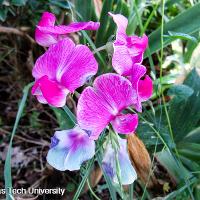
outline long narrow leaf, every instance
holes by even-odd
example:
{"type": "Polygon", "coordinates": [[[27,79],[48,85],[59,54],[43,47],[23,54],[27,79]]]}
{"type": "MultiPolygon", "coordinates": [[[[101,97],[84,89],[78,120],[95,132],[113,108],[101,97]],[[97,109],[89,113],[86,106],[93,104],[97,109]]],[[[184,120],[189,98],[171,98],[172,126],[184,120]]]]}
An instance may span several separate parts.
{"type": "MultiPolygon", "coordinates": [[[[190,34],[195,32],[198,30],[200,30],[200,25],[199,21],[200,15],[200,3],[199,3],[194,6],[188,9],[184,12],[180,14],[168,22],[164,25],[164,33],[165,35],[170,31],[186,34],[190,34]]],[[[149,45],[151,53],[151,54],[161,49],[161,45],[160,36],[161,29],[159,28],[149,35],[149,45]]],[[[164,46],[166,46],[172,42],[176,38],[170,38],[172,39],[167,38],[164,38],[164,46]]]]}
{"type": "Polygon", "coordinates": [[[10,192],[11,187],[12,189],[12,185],[11,168],[11,160],[12,146],[12,142],[15,134],[21,117],[23,112],[28,95],[29,89],[32,87],[33,83],[31,83],[26,86],[25,87],[23,91],[23,96],[21,101],[19,107],[16,118],[13,129],[11,135],[10,143],[9,144],[7,153],[5,162],[4,171],[5,186],[6,190],[6,200],[12,200],[13,198],[11,193],[10,192]]]}
{"type": "Polygon", "coordinates": [[[106,183],[108,187],[111,197],[112,200],[117,200],[115,188],[114,188],[111,180],[110,177],[108,177],[104,170],[103,171],[101,160],[102,162],[102,157],[100,152],[96,154],[96,157],[99,165],[103,173],[104,177],[106,181],[106,183]]]}

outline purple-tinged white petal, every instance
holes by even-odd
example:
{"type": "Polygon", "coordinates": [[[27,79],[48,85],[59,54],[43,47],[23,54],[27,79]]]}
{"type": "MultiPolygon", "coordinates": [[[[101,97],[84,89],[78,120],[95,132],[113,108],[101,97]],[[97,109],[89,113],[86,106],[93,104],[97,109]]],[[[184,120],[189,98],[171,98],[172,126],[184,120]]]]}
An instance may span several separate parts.
{"type": "Polygon", "coordinates": [[[70,170],[71,171],[80,169],[81,164],[87,160],[91,159],[94,156],[95,152],[95,142],[89,138],[89,137],[85,131],[81,129],[78,126],[74,128],[69,130],[60,131],[56,131],[54,136],[52,138],[51,147],[48,153],[47,158],[48,163],[56,169],[62,171],[66,170],[70,170]]]}
{"type": "Polygon", "coordinates": [[[112,65],[114,69],[118,74],[122,75],[126,75],[131,72],[132,66],[133,64],[132,59],[129,53],[127,46],[123,45],[115,45],[114,43],[114,51],[112,59],[112,65]]]}
{"type": "MultiPolygon", "coordinates": [[[[118,140],[120,148],[118,152],[118,156],[120,168],[121,176],[121,181],[122,185],[127,185],[131,184],[137,179],[137,175],[135,170],[132,165],[130,160],[129,157],[127,149],[127,141],[118,137],[118,140]]],[[[108,143],[107,147],[106,148],[102,163],[102,166],[107,175],[112,179],[114,183],[119,183],[117,175],[116,166],[116,153],[112,147],[111,143],[108,143]]]]}

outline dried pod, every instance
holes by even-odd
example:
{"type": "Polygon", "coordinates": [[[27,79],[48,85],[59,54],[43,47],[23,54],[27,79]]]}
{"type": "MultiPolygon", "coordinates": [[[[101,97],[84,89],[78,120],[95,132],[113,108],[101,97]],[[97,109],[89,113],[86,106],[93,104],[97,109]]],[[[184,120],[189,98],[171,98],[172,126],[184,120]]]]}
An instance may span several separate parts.
{"type": "Polygon", "coordinates": [[[145,185],[148,181],[148,185],[146,186],[150,188],[155,184],[155,178],[152,174],[149,180],[148,179],[151,167],[151,160],[148,152],[143,142],[134,134],[130,134],[127,138],[128,144],[128,150],[131,161],[138,175],[138,176],[145,185]]]}
{"type": "MultiPolygon", "coordinates": [[[[95,166],[93,170],[91,172],[89,178],[89,180],[91,188],[93,188],[98,184],[101,179],[102,175],[102,171],[100,167],[99,166],[95,166]]],[[[83,193],[86,193],[88,190],[89,189],[87,183],[86,183],[84,188],[83,193]]]]}

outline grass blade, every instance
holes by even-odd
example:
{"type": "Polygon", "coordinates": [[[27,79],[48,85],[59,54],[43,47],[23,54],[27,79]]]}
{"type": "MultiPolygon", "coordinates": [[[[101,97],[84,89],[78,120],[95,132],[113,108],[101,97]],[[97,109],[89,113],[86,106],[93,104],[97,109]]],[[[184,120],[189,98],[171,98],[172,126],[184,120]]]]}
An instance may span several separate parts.
{"type": "Polygon", "coordinates": [[[85,184],[85,182],[86,182],[90,172],[95,160],[95,157],[92,158],[92,159],[88,161],[87,169],[85,174],[82,179],[81,183],[80,183],[78,188],[73,198],[73,200],[78,200],[78,199],[85,184]]]}
{"type": "Polygon", "coordinates": [[[16,118],[13,129],[11,135],[10,142],[9,144],[7,153],[5,162],[4,171],[5,186],[6,190],[6,200],[11,200],[13,199],[12,194],[11,194],[9,189],[13,188],[12,187],[12,183],[11,168],[11,160],[12,146],[12,142],[15,134],[21,117],[23,112],[28,95],[30,87],[31,88],[33,84],[34,83],[31,83],[26,86],[25,87],[23,91],[23,96],[21,101],[19,107],[16,118]]]}
{"type": "Polygon", "coordinates": [[[103,45],[104,45],[104,41],[102,39],[102,37],[103,39],[107,29],[107,27],[109,20],[108,16],[108,12],[112,10],[113,0],[108,0],[110,1],[104,0],[103,3],[102,11],[101,12],[100,21],[101,25],[97,33],[96,42],[96,46],[99,47],[103,45]]]}
{"type": "Polygon", "coordinates": [[[108,187],[111,197],[112,200],[117,200],[115,188],[114,188],[111,180],[110,177],[108,177],[104,170],[103,170],[101,162],[102,161],[102,157],[100,152],[96,154],[96,157],[99,165],[103,173],[104,177],[106,181],[106,183],[108,187]]]}
{"type": "MultiPolygon", "coordinates": [[[[200,29],[200,25],[199,21],[200,15],[199,9],[200,11],[200,3],[199,3],[194,6],[188,9],[184,12],[180,14],[165,24],[164,31],[165,36],[168,32],[169,31],[186,34],[191,34],[195,32],[200,29]]],[[[149,45],[151,53],[152,54],[157,51],[161,49],[161,45],[160,36],[161,28],[159,28],[153,32],[149,37],[149,45]]],[[[174,38],[168,39],[170,38],[164,38],[163,48],[169,44],[174,40],[176,40],[174,38]]]]}

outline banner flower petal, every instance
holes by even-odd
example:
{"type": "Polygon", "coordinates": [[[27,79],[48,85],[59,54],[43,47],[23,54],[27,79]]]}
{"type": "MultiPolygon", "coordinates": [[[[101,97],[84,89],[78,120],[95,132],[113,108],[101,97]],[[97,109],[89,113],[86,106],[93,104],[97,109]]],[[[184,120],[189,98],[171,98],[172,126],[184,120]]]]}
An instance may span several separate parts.
{"type": "Polygon", "coordinates": [[[113,19],[117,26],[116,39],[113,45],[114,47],[114,51],[112,60],[112,64],[115,71],[121,75],[125,75],[125,76],[130,73],[130,71],[135,63],[141,63],[143,58],[144,51],[145,51],[148,45],[148,38],[145,34],[141,37],[135,36],[129,36],[126,34],[126,30],[128,23],[128,21],[123,15],[119,14],[115,14],[109,13],[109,14],[113,19]]]}
{"type": "Polygon", "coordinates": [[[76,45],[69,39],[67,38],[60,41],[56,44],[51,46],[43,55],[38,58],[33,69],[32,74],[36,81],[32,90],[32,95],[39,95],[38,99],[42,100],[39,102],[46,102],[52,106],[61,107],[65,105],[66,96],[69,92],[73,92],[79,87],[83,85],[91,76],[95,75],[98,69],[98,65],[92,53],[88,47],[84,45],[76,45]],[[40,97],[43,96],[43,98],[40,97]]]}
{"type": "MultiPolygon", "coordinates": [[[[79,99],[77,107],[77,119],[79,124],[81,128],[87,130],[91,133],[90,138],[97,139],[99,135],[107,125],[115,119],[122,111],[133,103],[136,99],[136,95],[133,91],[132,86],[129,80],[119,75],[111,73],[106,74],[102,75],[95,79],[93,88],[88,86],[82,93],[79,99]]],[[[122,128],[121,133],[127,133],[127,129],[122,128]]],[[[132,119],[130,123],[136,123],[132,119]]],[[[134,126],[129,126],[134,128],[136,128],[135,124],[134,126]]],[[[117,122],[112,122],[115,124],[117,122]]]]}
{"type": "Polygon", "coordinates": [[[51,146],[49,151],[47,155],[47,159],[48,163],[56,169],[61,171],[68,170],[72,171],[75,170],[79,170],[82,163],[87,160],[91,159],[94,156],[95,152],[95,142],[89,138],[89,137],[85,131],[76,126],[75,128],[69,130],[57,131],[55,133],[51,140],[51,146]]]}

